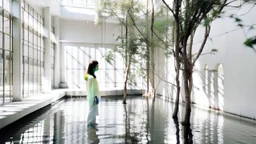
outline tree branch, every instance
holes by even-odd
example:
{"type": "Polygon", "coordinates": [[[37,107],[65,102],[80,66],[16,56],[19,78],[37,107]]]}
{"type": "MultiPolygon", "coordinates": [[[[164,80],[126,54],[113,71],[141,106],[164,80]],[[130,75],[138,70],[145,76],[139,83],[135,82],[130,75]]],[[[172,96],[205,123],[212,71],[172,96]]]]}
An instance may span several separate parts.
{"type": "Polygon", "coordinates": [[[210,26],[206,26],[205,29],[205,34],[204,38],[203,43],[202,43],[198,53],[193,63],[192,62],[192,67],[194,67],[195,63],[198,59],[202,52],[207,41],[210,31],[211,27],[210,26]]]}
{"type": "Polygon", "coordinates": [[[170,6],[164,1],[166,0],[162,0],[162,1],[171,12],[173,15],[175,19],[176,20],[177,20],[177,16],[174,12],[172,8],[170,8],[170,6]]]}

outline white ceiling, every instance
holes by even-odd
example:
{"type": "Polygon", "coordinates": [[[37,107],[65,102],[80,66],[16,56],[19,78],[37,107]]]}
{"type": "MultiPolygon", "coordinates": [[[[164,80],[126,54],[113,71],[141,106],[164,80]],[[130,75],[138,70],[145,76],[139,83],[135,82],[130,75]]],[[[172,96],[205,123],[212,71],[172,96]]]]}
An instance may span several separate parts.
{"type": "Polygon", "coordinates": [[[34,5],[38,7],[50,7],[51,11],[53,15],[58,16],[60,15],[60,1],[62,0],[26,0],[29,4],[34,5]]]}
{"type": "MultiPolygon", "coordinates": [[[[30,5],[41,8],[46,7],[50,7],[52,15],[57,16],[58,16],[62,19],[78,20],[85,21],[94,21],[95,17],[95,10],[91,8],[87,8],[68,6],[61,6],[61,0],[26,0],[30,5]]],[[[113,18],[109,18],[108,17],[107,22],[113,23],[117,23],[119,22],[115,19],[113,18]]]]}

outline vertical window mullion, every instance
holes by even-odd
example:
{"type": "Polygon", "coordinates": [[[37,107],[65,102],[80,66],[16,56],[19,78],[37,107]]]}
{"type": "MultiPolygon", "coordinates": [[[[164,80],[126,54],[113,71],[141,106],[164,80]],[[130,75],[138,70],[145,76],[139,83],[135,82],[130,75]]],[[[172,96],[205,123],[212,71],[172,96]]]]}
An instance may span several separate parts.
{"type": "Polygon", "coordinates": [[[5,79],[5,60],[6,62],[5,57],[5,48],[6,50],[5,45],[5,33],[4,33],[2,38],[3,42],[2,40],[3,46],[3,50],[2,54],[3,62],[3,93],[4,101],[2,102],[5,102],[5,82],[6,84],[5,79]]]}
{"type": "MultiPolygon", "coordinates": [[[[1,46],[2,50],[1,56],[3,60],[4,43],[4,10],[3,8],[2,10],[2,48],[1,46]]],[[[2,78],[3,80],[2,79],[3,82],[3,87],[4,85],[4,66],[2,70],[3,74],[2,78]]],[[[4,90],[2,91],[3,99],[3,103],[5,103],[5,99],[4,90]]],[[[3,7],[4,8],[3,2],[2,0],[2,5],[3,7]]],[[[1,61],[4,63],[4,60],[1,61]]]]}
{"type": "Polygon", "coordinates": [[[38,29],[37,34],[38,34],[36,38],[37,38],[37,45],[36,43],[37,47],[37,84],[36,85],[38,94],[40,91],[39,92],[40,77],[39,73],[40,69],[40,62],[41,64],[40,59],[40,52],[39,39],[40,33],[39,32],[39,28],[41,28],[37,25],[39,24],[38,17],[38,13],[36,13],[36,17],[37,27],[37,31],[38,29]]]}
{"type": "MultiPolygon", "coordinates": [[[[11,36],[8,38],[10,38],[9,43],[10,48],[9,59],[9,74],[10,72],[9,77],[9,97],[11,98],[13,97],[12,92],[13,88],[12,90],[13,81],[13,77],[12,79],[13,75],[13,68],[12,70],[13,65],[13,61],[12,56],[13,58],[12,54],[13,54],[12,42],[12,25],[11,14],[8,16],[10,16],[10,20],[9,24],[10,28],[10,34],[11,36]]],[[[11,8],[12,3],[10,1],[10,10],[11,8]]],[[[12,101],[12,99],[9,100],[12,101]]]]}
{"type": "MultiPolygon", "coordinates": [[[[23,88],[22,93],[24,99],[25,93],[25,63],[24,54],[25,40],[25,26],[24,19],[23,20],[22,27],[23,25],[22,32],[23,30],[22,36],[23,40],[22,41],[22,54],[23,54],[22,58],[23,64],[22,63],[23,69],[23,77],[22,75],[23,79],[22,82],[23,87],[22,85],[23,88]]],[[[23,16],[24,14],[25,8],[24,10],[23,8],[23,16]]],[[[24,16],[22,17],[24,18],[24,16]]]]}
{"type": "Polygon", "coordinates": [[[28,82],[27,86],[28,94],[28,98],[30,95],[30,91],[29,87],[30,83],[30,24],[29,26],[30,19],[29,15],[30,15],[29,11],[30,7],[28,4],[28,82]]]}
{"type": "Polygon", "coordinates": [[[35,29],[34,24],[34,9],[32,15],[33,16],[31,21],[33,21],[32,26],[32,33],[33,31],[32,36],[32,47],[33,45],[32,50],[33,48],[32,55],[33,64],[32,67],[32,78],[33,88],[33,92],[34,94],[36,90],[35,89],[35,84],[34,75],[35,75],[34,71],[35,61],[34,62],[35,58],[34,53],[35,48],[34,43],[34,37],[35,33],[34,29],[35,31],[34,27],[35,29]]]}

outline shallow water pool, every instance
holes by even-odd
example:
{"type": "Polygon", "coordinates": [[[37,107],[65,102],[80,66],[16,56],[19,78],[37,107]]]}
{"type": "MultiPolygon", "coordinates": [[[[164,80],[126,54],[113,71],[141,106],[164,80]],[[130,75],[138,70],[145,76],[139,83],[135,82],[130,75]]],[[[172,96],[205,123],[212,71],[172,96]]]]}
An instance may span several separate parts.
{"type": "MultiPolygon", "coordinates": [[[[191,125],[189,129],[189,139],[184,136],[185,129],[180,123],[182,117],[175,123],[172,118],[173,103],[167,102],[160,99],[156,99],[156,103],[152,104],[152,99],[148,99],[144,97],[138,97],[132,96],[127,99],[128,104],[124,105],[122,103],[122,98],[111,97],[103,98],[99,106],[100,115],[97,119],[97,130],[93,129],[87,128],[87,101],[84,97],[63,99],[20,120],[8,127],[0,131],[0,143],[46,143],[69,144],[76,144],[99,143],[107,144],[120,143],[166,143],[170,144],[183,143],[208,144],[232,144],[237,143],[256,144],[256,125],[254,121],[247,121],[231,116],[221,114],[214,111],[195,108],[192,109],[191,120],[191,125]]],[[[184,110],[182,106],[180,106],[180,116],[184,115],[184,110]]]]}

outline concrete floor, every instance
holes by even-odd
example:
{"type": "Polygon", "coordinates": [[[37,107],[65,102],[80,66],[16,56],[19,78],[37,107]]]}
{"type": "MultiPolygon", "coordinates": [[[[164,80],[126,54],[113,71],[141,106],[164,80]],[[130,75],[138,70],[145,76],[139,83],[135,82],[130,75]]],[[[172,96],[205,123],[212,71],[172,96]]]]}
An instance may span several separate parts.
{"type": "MultiPolygon", "coordinates": [[[[97,120],[98,124],[97,128],[98,130],[87,128],[86,124],[87,110],[87,102],[86,98],[82,97],[81,98],[63,99],[50,106],[42,109],[20,120],[6,128],[0,131],[0,143],[58,143],[75,144],[98,143],[108,144],[117,143],[184,143],[184,129],[182,125],[180,125],[181,117],[178,124],[177,122],[176,125],[171,116],[174,104],[157,99],[154,105],[152,105],[152,100],[144,97],[132,97],[128,97],[127,105],[122,105],[122,98],[104,97],[99,105],[100,111],[100,115],[97,120]]],[[[241,143],[252,144],[256,143],[256,126],[255,121],[250,121],[244,120],[238,117],[228,115],[209,110],[205,110],[194,107],[192,110],[191,119],[191,124],[190,129],[192,134],[190,143],[207,144],[226,144],[241,143]]],[[[180,116],[183,116],[184,110],[182,106],[180,108],[180,116]]]]}

